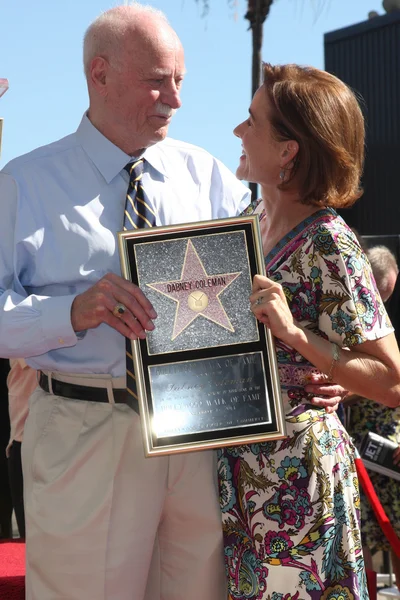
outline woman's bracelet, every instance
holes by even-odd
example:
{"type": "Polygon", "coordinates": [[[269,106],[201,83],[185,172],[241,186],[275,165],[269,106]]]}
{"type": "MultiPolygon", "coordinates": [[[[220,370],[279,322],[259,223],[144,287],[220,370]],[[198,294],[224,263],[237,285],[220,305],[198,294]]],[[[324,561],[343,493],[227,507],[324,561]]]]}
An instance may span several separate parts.
{"type": "Polygon", "coordinates": [[[328,382],[332,382],[333,377],[333,373],[336,365],[339,361],[340,359],[340,348],[336,343],[332,342],[331,341],[332,357],[332,361],[327,376],[327,380],[328,382]]]}

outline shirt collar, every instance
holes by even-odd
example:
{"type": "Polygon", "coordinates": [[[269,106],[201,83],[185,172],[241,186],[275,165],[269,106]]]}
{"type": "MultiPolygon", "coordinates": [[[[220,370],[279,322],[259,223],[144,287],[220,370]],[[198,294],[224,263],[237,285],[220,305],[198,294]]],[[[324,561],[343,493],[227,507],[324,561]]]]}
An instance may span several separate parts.
{"type": "MultiPolygon", "coordinates": [[[[84,150],[89,157],[103,176],[107,183],[111,182],[113,178],[123,170],[127,163],[133,158],[125,153],[102,134],[90,121],[86,113],[85,113],[77,130],[77,137],[84,150]]],[[[162,175],[167,177],[167,166],[163,157],[158,148],[157,144],[146,149],[143,156],[153,168],[160,172],[162,175]]]]}
{"type": "Polygon", "coordinates": [[[162,150],[162,142],[160,142],[147,148],[144,153],[143,156],[149,163],[154,169],[161,173],[164,177],[168,178],[171,173],[171,166],[167,164],[167,160],[165,154],[162,150]]]}

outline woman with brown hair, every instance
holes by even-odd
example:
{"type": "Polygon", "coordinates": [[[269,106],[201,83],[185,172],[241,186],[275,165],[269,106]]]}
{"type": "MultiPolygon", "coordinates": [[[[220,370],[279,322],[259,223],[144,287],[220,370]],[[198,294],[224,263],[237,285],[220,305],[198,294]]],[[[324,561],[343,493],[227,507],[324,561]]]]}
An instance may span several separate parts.
{"type": "Polygon", "coordinates": [[[340,80],[325,72],[295,65],[276,66],[264,65],[264,82],[253,98],[249,118],[234,130],[241,139],[243,150],[236,176],[261,185],[262,199],[255,211],[259,213],[267,277],[255,276],[250,303],[255,316],[270,329],[275,338],[287,429],[287,439],[225,449],[219,452],[219,482],[230,598],[240,600],[364,600],[368,599],[359,527],[359,492],[351,442],[337,417],[311,405],[304,387],[317,371],[346,388],[393,407],[400,403],[400,357],[394,335],[367,262],[353,233],[334,209],[352,205],[362,195],[359,185],[364,156],[364,121],[355,96],[340,80]]]}

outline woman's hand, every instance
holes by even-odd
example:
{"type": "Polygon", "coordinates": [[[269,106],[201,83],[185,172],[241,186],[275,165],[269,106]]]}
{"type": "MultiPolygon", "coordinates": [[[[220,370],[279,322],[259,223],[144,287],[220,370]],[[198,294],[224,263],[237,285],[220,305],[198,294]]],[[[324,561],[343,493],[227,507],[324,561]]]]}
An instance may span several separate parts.
{"type": "MultiPolygon", "coordinates": [[[[267,326],[273,335],[289,345],[294,346],[293,341],[296,337],[300,329],[293,318],[284,293],[282,286],[266,277],[255,275],[253,282],[252,296],[250,296],[251,310],[258,320],[267,326]]],[[[312,375],[312,381],[305,387],[305,391],[310,394],[310,402],[316,406],[325,408],[328,413],[333,413],[348,393],[342,386],[334,383],[328,383],[325,375],[321,373],[312,375]]]]}
{"type": "Polygon", "coordinates": [[[252,311],[258,320],[266,325],[274,336],[296,351],[323,373],[332,373],[333,364],[333,378],[345,388],[350,390],[354,393],[393,408],[400,407],[400,355],[394,334],[390,333],[379,339],[365,340],[354,346],[349,347],[349,351],[340,350],[338,358],[333,358],[331,342],[297,323],[292,316],[281,285],[265,277],[256,274],[253,281],[253,292],[250,298],[252,311]]]}
{"type": "Polygon", "coordinates": [[[324,374],[320,373],[321,374],[313,373],[311,381],[305,388],[306,392],[311,395],[310,398],[311,403],[318,407],[324,408],[328,414],[335,412],[341,402],[345,399],[348,394],[348,391],[338,384],[332,383],[328,383],[324,374]]]}
{"type": "Polygon", "coordinates": [[[294,320],[287,302],[283,289],[281,285],[264,276],[256,275],[253,280],[252,295],[250,296],[251,310],[258,320],[269,328],[272,334],[276,337],[289,345],[293,346],[292,340],[295,338],[299,328],[294,320]]]}

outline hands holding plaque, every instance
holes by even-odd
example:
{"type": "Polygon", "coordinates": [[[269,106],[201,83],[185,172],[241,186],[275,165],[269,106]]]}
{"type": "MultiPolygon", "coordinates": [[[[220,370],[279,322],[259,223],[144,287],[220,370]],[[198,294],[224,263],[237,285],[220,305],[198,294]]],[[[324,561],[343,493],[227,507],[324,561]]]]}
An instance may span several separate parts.
{"type": "Polygon", "coordinates": [[[138,285],[151,302],[159,316],[156,328],[147,334],[146,340],[133,341],[132,346],[146,455],[163,454],[280,438],[285,435],[275,351],[271,335],[250,311],[249,301],[253,277],[264,270],[257,217],[249,216],[178,226],[163,227],[120,233],[120,246],[124,276],[138,285]]]}

